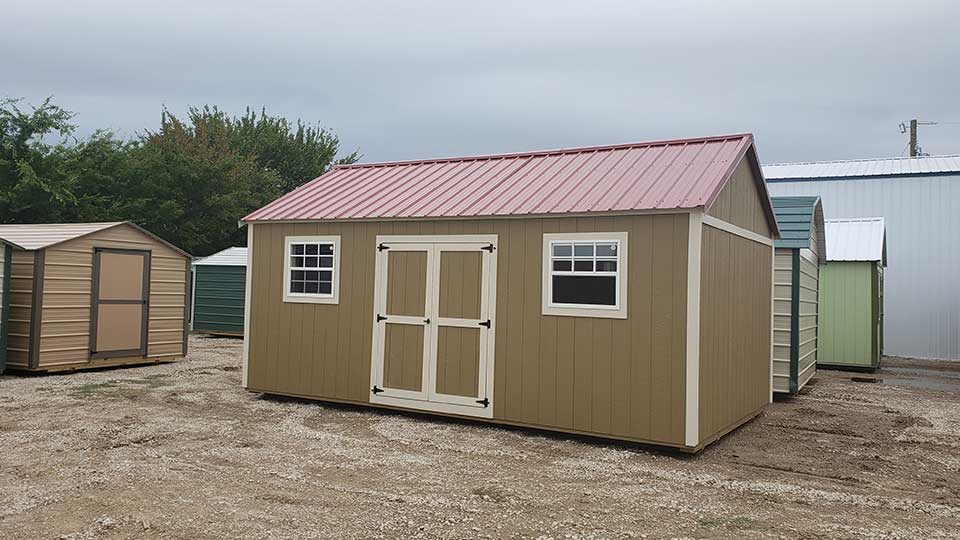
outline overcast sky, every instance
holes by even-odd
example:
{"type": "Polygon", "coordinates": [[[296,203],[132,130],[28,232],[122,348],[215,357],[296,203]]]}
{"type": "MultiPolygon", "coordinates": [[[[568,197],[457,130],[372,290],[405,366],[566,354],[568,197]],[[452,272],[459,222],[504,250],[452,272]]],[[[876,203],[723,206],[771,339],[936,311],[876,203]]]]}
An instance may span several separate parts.
{"type": "Polygon", "coordinates": [[[215,104],[233,113],[266,105],[268,112],[320,123],[338,133],[345,151],[357,149],[370,161],[543,149],[750,131],[756,135],[761,160],[767,163],[902,155],[907,141],[896,125],[912,117],[955,123],[920,127],[920,145],[931,154],[960,153],[960,1],[812,1],[697,2],[423,1],[293,1],[195,0],[70,2],[0,0],[0,94],[36,103],[52,93],[57,103],[76,112],[81,135],[103,127],[127,137],[158,125],[162,105],[180,114],[190,105],[215,104]]]}

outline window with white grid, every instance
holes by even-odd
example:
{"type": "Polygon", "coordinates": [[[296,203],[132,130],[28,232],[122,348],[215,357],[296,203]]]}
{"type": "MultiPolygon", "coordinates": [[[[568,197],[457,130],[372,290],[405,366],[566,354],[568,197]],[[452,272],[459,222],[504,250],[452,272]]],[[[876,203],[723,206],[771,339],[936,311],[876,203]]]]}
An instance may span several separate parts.
{"type": "Polygon", "coordinates": [[[544,297],[544,314],[598,317],[625,317],[625,297],[626,233],[570,233],[570,234],[544,234],[544,297]]]}
{"type": "Polygon", "coordinates": [[[285,246],[284,302],[337,303],[339,275],[339,237],[333,236],[313,237],[286,237],[285,246]]]}

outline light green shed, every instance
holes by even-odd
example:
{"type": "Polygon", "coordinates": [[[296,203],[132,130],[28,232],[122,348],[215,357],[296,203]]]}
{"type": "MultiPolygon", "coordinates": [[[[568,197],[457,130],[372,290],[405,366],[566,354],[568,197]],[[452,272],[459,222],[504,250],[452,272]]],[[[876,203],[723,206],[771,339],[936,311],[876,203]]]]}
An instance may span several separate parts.
{"type": "Polygon", "coordinates": [[[774,269],[775,273],[773,370],[773,391],[779,393],[796,394],[816,373],[819,333],[818,307],[820,292],[820,269],[826,260],[825,249],[827,243],[824,236],[824,215],[820,198],[815,196],[775,197],[771,199],[782,237],[775,241],[774,269]]]}
{"type": "Polygon", "coordinates": [[[886,253],[885,226],[883,218],[858,218],[826,221],[827,253],[828,262],[821,274],[821,340],[818,366],[872,370],[879,366],[883,351],[883,272],[887,262],[886,253]]]}
{"type": "Polygon", "coordinates": [[[193,297],[191,327],[193,331],[213,334],[242,336],[244,332],[247,248],[241,247],[232,247],[195,262],[193,266],[193,297]]]}

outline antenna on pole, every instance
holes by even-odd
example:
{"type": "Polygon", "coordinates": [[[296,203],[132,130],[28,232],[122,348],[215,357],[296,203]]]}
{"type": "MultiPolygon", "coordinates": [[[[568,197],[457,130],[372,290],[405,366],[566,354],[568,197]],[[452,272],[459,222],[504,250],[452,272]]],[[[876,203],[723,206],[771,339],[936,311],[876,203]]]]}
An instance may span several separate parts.
{"type": "Polygon", "coordinates": [[[918,139],[918,125],[935,125],[938,123],[934,121],[920,121],[917,119],[911,119],[909,122],[909,129],[908,127],[905,122],[901,122],[899,126],[902,134],[907,132],[909,130],[909,141],[910,157],[920,157],[929,155],[922,152],[922,148],[919,146],[918,139]]]}

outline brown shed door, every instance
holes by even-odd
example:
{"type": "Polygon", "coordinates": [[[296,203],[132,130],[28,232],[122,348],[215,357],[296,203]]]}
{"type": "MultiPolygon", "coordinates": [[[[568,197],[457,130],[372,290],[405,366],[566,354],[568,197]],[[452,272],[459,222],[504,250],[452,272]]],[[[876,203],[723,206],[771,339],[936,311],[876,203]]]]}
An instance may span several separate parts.
{"type": "Polygon", "coordinates": [[[443,242],[448,237],[426,237],[433,242],[419,242],[420,237],[410,237],[409,241],[380,242],[377,258],[377,290],[372,367],[372,402],[435,411],[486,417],[492,416],[493,305],[495,256],[492,242],[461,241],[465,237],[450,237],[450,242],[443,242]]]}
{"type": "Polygon", "coordinates": [[[96,358],[127,356],[145,356],[147,351],[147,325],[149,305],[149,289],[150,255],[147,251],[103,248],[95,248],[94,267],[93,299],[91,319],[91,357],[96,358]]]}

